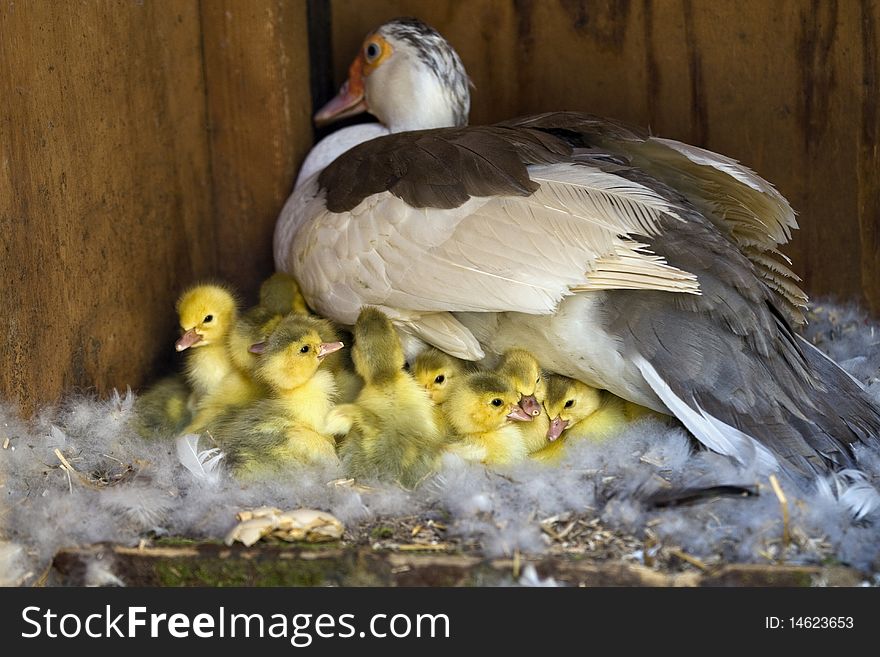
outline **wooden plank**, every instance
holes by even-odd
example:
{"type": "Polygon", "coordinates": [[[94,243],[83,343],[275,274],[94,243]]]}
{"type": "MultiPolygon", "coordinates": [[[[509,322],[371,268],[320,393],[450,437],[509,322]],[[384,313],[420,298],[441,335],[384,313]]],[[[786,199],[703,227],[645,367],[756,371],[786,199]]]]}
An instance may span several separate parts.
{"type": "Polygon", "coordinates": [[[741,0],[723,3],[712,0],[532,0],[425,3],[415,0],[332,0],[334,67],[339,85],[364,33],[396,15],[416,15],[439,29],[459,52],[477,87],[473,97],[472,122],[483,123],[521,114],[560,109],[578,109],[649,127],[657,134],[704,146],[741,160],[778,186],[799,212],[801,227],[787,251],[811,295],[834,295],[864,303],[876,314],[880,314],[880,188],[878,179],[880,120],[877,95],[880,10],[876,1],[741,0]]]}
{"type": "Polygon", "coordinates": [[[55,400],[63,391],[96,388],[101,394],[114,387],[140,386],[172,350],[176,322],[172,310],[180,282],[208,274],[213,268],[214,237],[210,214],[209,177],[198,10],[195,2],[153,3],[4,3],[0,9],[0,87],[7,91],[0,107],[0,291],[3,307],[0,317],[0,399],[19,403],[29,412],[38,402],[55,400]]]}
{"type": "Polygon", "coordinates": [[[299,164],[311,146],[312,136],[309,83],[306,3],[275,0],[255,0],[244,3],[233,0],[214,0],[201,3],[210,132],[214,211],[218,250],[218,275],[233,284],[252,298],[260,281],[274,270],[271,247],[275,220],[292,187],[299,164]]]}
{"type": "Polygon", "coordinates": [[[76,586],[119,583],[129,586],[496,586],[509,584],[527,564],[532,564],[541,578],[553,578],[560,584],[571,586],[641,586],[660,587],[733,586],[806,586],[817,585],[856,586],[863,579],[857,571],[843,567],[826,567],[762,564],[725,564],[705,573],[686,568],[678,572],[657,571],[632,562],[573,558],[563,555],[536,555],[525,557],[518,563],[510,559],[487,559],[478,553],[412,554],[350,546],[259,545],[248,548],[207,543],[191,543],[180,547],[153,547],[133,548],[104,544],[60,550],[55,556],[48,581],[50,585],[76,586]],[[103,564],[98,582],[94,579],[95,569],[87,567],[97,561],[103,564]]]}

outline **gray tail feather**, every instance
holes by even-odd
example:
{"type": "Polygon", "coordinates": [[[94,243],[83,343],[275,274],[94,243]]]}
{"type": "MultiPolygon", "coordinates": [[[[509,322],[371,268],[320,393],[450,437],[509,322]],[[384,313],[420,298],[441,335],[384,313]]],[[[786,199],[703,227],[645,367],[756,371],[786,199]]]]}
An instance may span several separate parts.
{"type": "Polygon", "coordinates": [[[832,438],[839,449],[835,452],[822,454],[832,462],[834,470],[857,467],[855,452],[857,446],[863,445],[874,452],[880,454],[880,409],[857,380],[852,377],[831,359],[808,342],[801,340],[802,350],[815,379],[812,409],[803,409],[809,421],[801,428],[805,431],[819,432],[832,438]]]}

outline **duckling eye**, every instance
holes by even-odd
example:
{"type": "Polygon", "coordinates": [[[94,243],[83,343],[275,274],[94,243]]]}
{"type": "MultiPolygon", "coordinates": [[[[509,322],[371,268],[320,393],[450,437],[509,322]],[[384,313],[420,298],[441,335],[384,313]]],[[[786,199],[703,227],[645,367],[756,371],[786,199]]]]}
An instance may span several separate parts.
{"type": "Polygon", "coordinates": [[[494,406],[498,407],[502,405],[503,401],[499,398],[494,398],[496,399],[491,400],[491,404],[494,406]]]}
{"type": "Polygon", "coordinates": [[[564,406],[566,408],[570,408],[574,406],[575,402],[575,400],[571,399],[569,400],[567,400],[564,406]]]}
{"type": "Polygon", "coordinates": [[[203,320],[203,323],[210,323],[213,319],[213,315],[211,314],[209,314],[205,316],[203,320]]]}
{"type": "Polygon", "coordinates": [[[374,42],[370,42],[365,48],[364,54],[367,61],[369,63],[373,62],[380,54],[381,50],[378,44],[374,42]]]}
{"type": "Polygon", "coordinates": [[[445,376],[441,374],[435,377],[434,382],[438,384],[442,384],[445,380],[445,376]]]}
{"type": "Polygon", "coordinates": [[[300,349],[300,353],[302,353],[304,354],[309,352],[310,351],[310,347],[309,345],[305,345],[300,349]]]}

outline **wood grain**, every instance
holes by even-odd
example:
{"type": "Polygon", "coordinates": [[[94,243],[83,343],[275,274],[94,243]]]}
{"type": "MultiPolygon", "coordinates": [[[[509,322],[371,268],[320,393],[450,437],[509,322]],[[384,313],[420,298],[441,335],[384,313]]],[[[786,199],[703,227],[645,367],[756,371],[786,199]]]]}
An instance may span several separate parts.
{"type": "Polygon", "coordinates": [[[275,221],[292,187],[298,167],[311,145],[312,137],[308,60],[308,38],[305,1],[285,2],[278,0],[212,0],[201,5],[210,134],[214,213],[217,236],[218,274],[253,299],[260,281],[274,270],[271,247],[275,221]]]}
{"type": "Polygon", "coordinates": [[[0,9],[0,87],[10,93],[0,105],[0,301],[0,330],[5,338],[0,344],[0,399],[19,403],[26,411],[67,391],[137,387],[156,370],[164,354],[173,355],[173,303],[182,281],[210,273],[214,260],[214,237],[210,213],[208,153],[197,4],[191,2],[161,3],[4,3],[0,9]]]}
{"type": "Polygon", "coordinates": [[[177,360],[172,345],[177,330],[173,304],[183,287],[206,278],[224,279],[249,294],[272,269],[271,237],[275,219],[288,194],[298,165],[311,141],[305,2],[257,1],[247,3],[177,0],[170,2],[6,3],[0,10],[0,87],[13,93],[0,107],[0,239],[3,246],[0,325],[6,338],[0,346],[0,399],[20,403],[25,413],[70,391],[138,388],[177,360]]]}
{"type": "Polygon", "coordinates": [[[418,0],[332,0],[334,67],[338,85],[365,32],[398,15],[416,15],[440,30],[459,52],[475,84],[471,119],[478,124],[522,114],[559,109],[575,109],[613,117],[650,128],[654,133],[710,148],[741,160],[778,186],[798,211],[801,228],[787,250],[812,296],[833,295],[865,304],[875,314],[880,314],[880,218],[878,73],[880,10],[876,1],[796,0],[718,2],[708,0],[481,0],[424,3],[418,0]]]}

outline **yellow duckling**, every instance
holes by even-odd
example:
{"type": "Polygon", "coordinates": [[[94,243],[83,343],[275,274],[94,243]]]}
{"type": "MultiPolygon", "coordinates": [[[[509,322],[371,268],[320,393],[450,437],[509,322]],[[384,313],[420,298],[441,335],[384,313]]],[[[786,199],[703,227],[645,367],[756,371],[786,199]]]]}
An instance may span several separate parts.
{"type": "Polygon", "coordinates": [[[281,320],[291,312],[304,314],[308,313],[304,298],[295,279],[287,274],[276,272],[262,283],[260,288],[259,303],[241,315],[235,323],[229,335],[227,344],[230,356],[235,367],[252,377],[258,362],[257,355],[250,351],[250,345],[265,341],[281,320]]]}
{"type": "Polygon", "coordinates": [[[465,373],[465,365],[463,361],[434,348],[426,348],[413,360],[410,370],[413,377],[428,393],[433,404],[434,415],[437,426],[443,430],[446,422],[442,410],[442,405],[448,397],[449,391],[457,378],[465,373]]]}
{"type": "Polygon", "coordinates": [[[444,439],[435,421],[431,400],[426,392],[404,368],[405,359],[398,335],[388,318],[378,309],[366,307],[361,311],[354,328],[354,343],[352,354],[355,370],[365,383],[354,403],[338,407],[330,415],[344,418],[350,429],[341,449],[343,460],[352,476],[363,478],[375,477],[396,482],[407,488],[412,488],[433,471],[444,439]]]}
{"type": "Polygon", "coordinates": [[[544,382],[540,366],[534,356],[526,350],[515,348],[507,351],[503,354],[496,369],[499,375],[509,380],[515,389],[520,395],[520,405],[526,413],[533,417],[541,415],[541,405],[537,399],[537,395],[543,392],[544,382]]]}
{"type": "Polygon", "coordinates": [[[291,313],[309,314],[308,307],[297,282],[291,275],[281,272],[276,272],[263,282],[260,288],[259,299],[259,305],[273,313],[283,316],[291,313]]]}
{"type": "Polygon", "coordinates": [[[254,383],[246,373],[236,368],[227,347],[227,339],[238,318],[236,297],[226,288],[218,285],[198,285],[185,292],[180,298],[177,305],[180,325],[184,333],[176,342],[177,351],[190,350],[185,367],[185,376],[193,391],[191,402],[193,417],[185,429],[185,433],[197,432],[206,426],[209,421],[231,406],[242,406],[262,395],[262,388],[254,383]]]}
{"type": "Polygon", "coordinates": [[[547,416],[551,418],[546,436],[546,447],[533,455],[536,459],[553,463],[562,457],[567,441],[586,439],[594,441],[602,441],[628,423],[624,400],[609,393],[589,386],[579,381],[558,375],[549,375],[546,379],[546,395],[544,403],[547,416]]]}
{"type": "Polygon", "coordinates": [[[519,424],[511,421],[529,421],[533,418],[519,406],[519,394],[507,380],[494,373],[486,372],[476,372],[458,378],[442,406],[452,439],[457,440],[446,449],[468,460],[481,462],[487,465],[507,465],[526,459],[528,452],[519,424]]]}
{"type": "Polygon", "coordinates": [[[531,353],[523,349],[510,349],[503,354],[496,370],[499,375],[508,380],[520,396],[519,403],[522,409],[533,418],[532,422],[520,427],[526,442],[527,450],[530,454],[547,446],[546,435],[550,424],[546,413],[541,413],[546,384],[539,363],[531,353]]]}
{"type": "Polygon", "coordinates": [[[291,314],[280,322],[266,342],[253,345],[252,349],[261,355],[256,375],[269,389],[270,398],[260,400],[243,409],[227,413],[210,426],[210,433],[226,453],[228,463],[239,475],[253,475],[283,463],[314,464],[331,464],[337,462],[334,437],[327,431],[327,417],[337,393],[333,375],[324,364],[326,357],[342,348],[344,343],[338,341],[326,342],[320,333],[328,324],[322,320],[299,314],[291,314]]]}
{"type": "Polygon", "coordinates": [[[178,374],[163,378],[139,395],[135,404],[135,418],[134,429],[144,438],[177,435],[192,418],[188,403],[192,391],[183,376],[178,374]]]}

